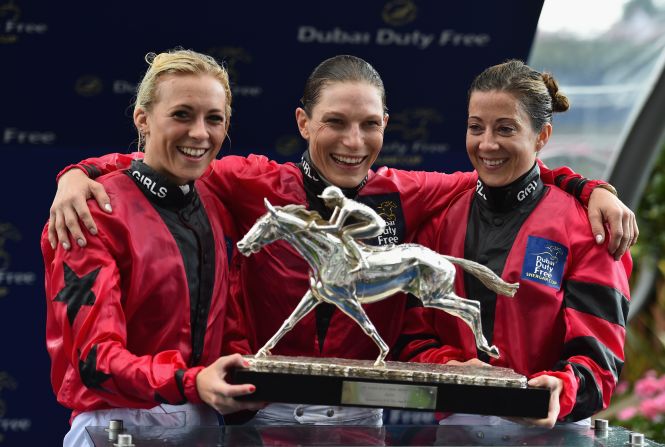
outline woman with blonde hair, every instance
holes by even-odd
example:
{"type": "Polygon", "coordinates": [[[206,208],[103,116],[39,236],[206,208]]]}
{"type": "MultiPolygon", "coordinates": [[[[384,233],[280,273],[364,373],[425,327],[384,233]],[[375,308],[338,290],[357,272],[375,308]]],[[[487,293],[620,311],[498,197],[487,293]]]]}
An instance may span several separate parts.
{"type": "Polygon", "coordinates": [[[85,427],[105,425],[112,419],[122,419],[126,425],[184,426],[185,425],[218,425],[216,412],[225,413],[258,406],[235,401],[232,397],[253,392],[253,385],[230,385],[223,379],[230,368],[246,364],[238,354],[221,357],[228,286],[228,264],[221,221],[227,211],[206,186],[198,180],[218,153],[227,133],[231,112],[231,95],[227,73],[211,57],[191,51],[180,50],[146,56],[150,66],[139,87],[133,117],[146,156],[126,168],[100,178],[108,193],[114,213],[110,215],[91,202],[89,208],[99,227],[99,235],[84,249],[77,246],[70,250],[50,247],[45,227],[41,244],[46,268],[47,348],[52,360],[51,381],[59,403],[72,409],[71,428],[64,439],[64,446],[88,444],[85,427]]]}

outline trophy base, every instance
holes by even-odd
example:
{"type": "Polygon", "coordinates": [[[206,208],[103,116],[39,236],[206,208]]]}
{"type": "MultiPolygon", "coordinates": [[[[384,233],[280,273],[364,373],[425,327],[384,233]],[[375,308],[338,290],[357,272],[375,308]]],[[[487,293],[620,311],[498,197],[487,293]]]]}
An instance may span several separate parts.
{"type": "Polygon", "coordinates": [[[330,358],[271,356],[259,358],[245,356],[251,367],[234,369],[231,379],[233,383],[251,383],[257,387],[254,393],[236,398],[240,400],[340,406],[355,406],[463,413],[516,417],[543,418],[547,416],[549,404],[549,390],[540,388],[529,388],[525,377],[506,368],[394,362],[386,362],[385,366],[374,366],[373,361],[330,358]]]}

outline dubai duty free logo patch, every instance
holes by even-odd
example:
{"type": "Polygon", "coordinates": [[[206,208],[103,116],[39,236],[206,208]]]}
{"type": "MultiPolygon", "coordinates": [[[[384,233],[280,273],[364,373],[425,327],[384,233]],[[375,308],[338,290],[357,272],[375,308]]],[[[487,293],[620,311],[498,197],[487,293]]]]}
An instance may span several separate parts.
{"type": "Polygon", "coordinates": [[[561,244],[550,240],[534,236],[529,236],[522,269],[521,279],[537,282],[556,289],[560,289],[564,268],[568,254],[568,249],[561,244]]]}

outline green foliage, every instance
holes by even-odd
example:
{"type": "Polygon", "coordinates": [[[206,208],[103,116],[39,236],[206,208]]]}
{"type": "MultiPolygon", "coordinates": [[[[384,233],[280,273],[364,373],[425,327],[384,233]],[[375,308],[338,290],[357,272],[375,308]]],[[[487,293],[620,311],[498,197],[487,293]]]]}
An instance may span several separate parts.
{"type": "Polygon", "coordinates": [[[632,431],[644,434],[649,440],[661,443],[665,441],[665,421],[658,422],[654,422],[642,416],[636,416],[628,420],[617,422],[622,426],[628,428],[632,431]]]}
{"type": "MultiPolygon", "coordinates": [[[[639,242],[635,249],[634,254],[638,260],[647,254],[652,256],[656,259],[660,259],[665,251],[665,151],[662,150],[653,170],[651,178],[644,194],[637,213],[640,230],[639,242]]],[[[664,266],[661,266],[661,272],[665,271],[664,266]]]]}
{"type": "Polygon", "coordinates": [[[665,151],[661,150],[637,212],[640,234],[638,244],[632,249],[635,265],[633,278],[640,274],[640,268],[648,262],[656,262],[658,270],[654,298],[631,322],[627,329],[626,350],[626,367],[623,378],[633,383],[649,369],[665,372],[665,258],[665,185],[665,151]]]}
{"type": "Polygon", "coordinates": [[[635,271],[633,277],[640,274],[639,269],[647,262],[656,262],[658,269],[658,276],[654,293],[654,298],[630,323],[627,328],[625,351],[626,362],[621,376],[625,392],[617,391],[608,410],[601,415],[610,419],[612,423],[626,427],[634,431],[644,433],[648,438],[658,442],[665,442],[665,374],[656,382],[654,378],[656,374],[665,372],[665,260],[662,259],[665,254],[665,151],[661,151],[637,212],[640,231],[639,242],[632,250],[635,263],[635,271]],[[644,385],[652,382],[651,396],[644,392],[644,385]]]}

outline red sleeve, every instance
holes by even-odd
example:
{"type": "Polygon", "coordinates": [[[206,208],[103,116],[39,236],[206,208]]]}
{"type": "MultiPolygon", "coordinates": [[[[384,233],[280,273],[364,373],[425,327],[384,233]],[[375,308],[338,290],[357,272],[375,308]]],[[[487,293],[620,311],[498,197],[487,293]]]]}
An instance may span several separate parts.
{"type": "Polygon", "coordinates": [[[246,213],[241,209],[245,202],[249,200],[245,191],[238,195],[239,183],[239,178],[248,170],[248,162],[246,158],[237,156],[226,156],[222,158],[214,160],[208,169],[199,180],[205,183],[210,190],[225,206],[229,211],[223,219],[224,234],[232,240],[237,240],[242,237],[241,230],[238,225],[243,217],[246,213]]]}
{"type": "Polygon", "coordinates": [[[363,190],[363,194],[382,194],[396,189],[399,193],[406,223],[406,233],[405,242],[412,242],[417,232],[425,224],[443,213],[455,197],[463,192],[476,187],[477,181],[477,172],[457,172],[450,174],[436,172],[416,171],[408,171],[382,167],[375,173],[363,190]]]}
{"type": "Polygon", "coordinates": [[[472,172],[456,172],[451,174],[433,173],[416,173],[419,177],[420,188],[415,198],[421,205],[423,214],[423,222],[426,223],[440,215],[458,195],[470,189],[475,188],[478,182],[477,172],[472,172]]]}
{"type": "Polygon", "coordinates": [[[89,158],[82,161],[76,164],[70,165],[66,167],[57,174],[56,181],[58,181],[62,175],[73,168],[78,168],[87,174],[89,178],[94,179],[102,175],[115,171],[129,168],[132,160],[143,158],[143,152],[136,152],[131,154],[126,154],[114,153],[105,155],[101,157],[89,158]]]}
{"type": "MultiPolygon", "coordinates": [[[[91,238],[84,250],[76,245],[68,252],[59,247],[54,252],[50,249],[45,231],[42,236],[42,248],[45,254],[47,313],[47,345],[54,361],[54,369],[73,371],[87,389],[91,390],[110,405],[116,407],[136,407],[138,402],[152,403],[189,401],[197,403],[201,401],[196,390],[195,376],[203,367],[189,368],[178,350],[171,350],[138,357],[126,348],[127,337],[123,304],[122,281],[115,260],[107,248],[110,244],[105,238],[106,232],[100,231],[99,237],[91,238]]],[[[102,222],[101,212],[92,204],[91,209],[102,222]]]]}
{"type": "Polygon", "coordinates": [[[578,208],[580,226],[570,229],[578,238],[571,244],[570,265],[563,284],[564,300],[564,316],[566,331],[561,360],[549,371],[540,372],[533,377],[544,374],[554,375],[564,380],[564,386],[560,399],[561,408],[559,419],[568,421],[585,419],[608,406],[624,362],[625,327],[630,299],[628,281],[632,267],[632,261],[628,252],[620,261],[615,261],[607,252],[605,246],[597,246],[587,234],[584,227],[587,223],[583,210],[578,208]]]}
{"type": "Polygon", "coordinates": [[[225,222],[224,230],[227,236],[235,240],[241,238],[244,234],[266,211],[263,199],[267,198],[273,205],[284,205],[292,203],[306,203],[306,198],[299,170],[294,164],[290,163],[281,164],[270,160],[264,156],[251,154],[247,157],[233,156],[226,156],[218,160],[214,160],[209,170],[204,173],[200,179],[226,207],[229,212],[229,223],[225,222]]]}
{"type": "Polygon", "coordinates": [[[576,397],[579,391],[580,386],[580,382],[577,377],[573,368],[571,365],[566,365],[562,371],[546,371],[533,374],[529,379],[545,375],[553,376],[561,380],[563,383],[562,391],[559,397],[559,404],[560,408],[558,420],[563,421],[571,414],[576,402],[576,397]]]}
{"type": "Polygon", "coordinates": [[[553,185],[563,190],[577,199],[582,205],[587,206],[592,192],[597,187],[601,185],[608,185],[608,183],[601,180],[589,180],[576,173],[566,166],[555,168],[551,170],[539,159],[537,159],[540,169],[541,180],[546,184],[553,185]]]}
{"type": "Polygon", "coordinates": [[[201,178],[213,192],[225,205],[233,199],[235,183],[234,179],[244,171],[247,163],[247,159],[236,156],[226,156],[220,159],[213,160],[209,169],[201,178]]]}

